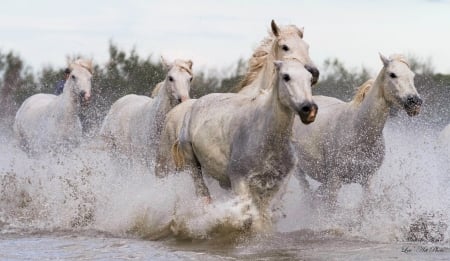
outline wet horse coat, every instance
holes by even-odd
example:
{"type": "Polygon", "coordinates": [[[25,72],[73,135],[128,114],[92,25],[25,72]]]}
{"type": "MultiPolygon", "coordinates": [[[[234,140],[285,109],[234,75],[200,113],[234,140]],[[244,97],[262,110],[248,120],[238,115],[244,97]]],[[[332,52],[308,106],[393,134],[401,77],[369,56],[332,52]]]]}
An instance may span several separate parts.
{"type": "Polygon", "coordinates": [[[243,198],[250,198],[260,211],[263,223],[268,222],[266,213],[268,205],[295,163],[290,138],[295,115],[299,114],[303,122],[307,124],[313,121],[318,108],[312,101],[311,88],[312,76],[299,61],[294,59],[283,62],[277,62],[277,71],[268,80],[273,83],[266,93],[253,98],[239,94],[212,94],[204,96],[196,101],[189,112],[184,118],[179,137],[179,146],[175,150],[175,158],[180,168],[184,164],[190,168],[194,181],[197,194],[209,198],[209,191],[203,179],[203,174],[210,176],[219,181],[220,185],[225,188],[231,188],[235,193],[243,198]]]}
{"type": "Polygon", "coordinates": [[[91,95],[92,62],[80,59],[73,62],[69,65],[71,71],[62,93],[58,96],[51,94],[37,94],[32,96],[25,100],[17,112],[15,118],[14,126],[14,131],[20,142],[23,149],[33,154],[36,153],[51,150],[56,150],[61,151],[78,145],[82,138],[82,128],[79,116],[81,102],[89,100],[91,95]]]}
{"type": "MultiPolygon", "coordinates": [[[[272,86],[272,82],[266,80],[273,75],[275,69],[274,60],[284,60],[288,57],[294,57],[303,63],[308,71],[313,75],[312,80],[313,83],[317,82],[319,72],[309,56],[309,45],[303,40],[304,30],[294,25],[279,26],[272,20],[270,33],[255,50],[249,62],[249,66],[248,71],[242,81],[235,89],[240,94],[248,96],[253,98],[269,90],[272,86]]],[[[175,170],[173,159],[170,154],[173,144],[177,141],[184,116],[191,108],[194,101],[187,103],[183,103],[174,108],[167,116],[166,122],[164,125],[155,168],[156,175],[162,177],[175,170]]]]}
{"type": "Polygon", "coordinates": [[[294,142],[298,157],[298,162],[296,174],[303,186],[309,188],[304,175],[308,175],[321,183],[317,195],[325,197],[325,201],[333,205],[336,199],[339,188],[345,183],[359,183],[368,189],[370,179],[379,168],[384,158],[384,140],[382,132],[391,107],[403,108],[411,116],[418,114],[422,102],[414,86],[414,75],[404,57],[399,55],[393,55],[389,59],[381,55],[380,56],[384,66],[379,73],[375,81],[369,81],[364,84],[351,102],[344,102],[335,98],[323,96],[313,96],[321,110],[314,124],[306,126],[295,120],[294,125],[294,142]]]}
{"type": "Polygon", "coordinates": [[[164,62],[168,72],[165,80],[157,85],[158,91],[154,93],[155,98],[131,94],[121,98],[113,104],[104,121],[101,129],[100,134],[111,148],[149,164],[154,157],[157,149],[162,128],[167,112],[181,102],[189,99],[189,92],[192,79],[192,61],[176,60],[171,64],[164,62]]]}

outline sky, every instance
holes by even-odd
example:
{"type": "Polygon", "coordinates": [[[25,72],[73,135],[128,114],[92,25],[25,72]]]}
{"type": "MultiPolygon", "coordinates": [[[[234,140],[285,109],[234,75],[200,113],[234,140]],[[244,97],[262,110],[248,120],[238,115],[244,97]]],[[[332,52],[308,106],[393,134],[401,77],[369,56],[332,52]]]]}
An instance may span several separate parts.
{"type": "Polygon", "coordinates": [[[12,50],[35,70],[43,66],[64,67],[67,55],[80,55],[92,59],[97,63],[104,64],[108,58],[108,48],[110,41],[128,53],[133,47],[142,58],[150,56],[156,62],[162,54],[168,61],[177,58],[194,60],[194,70],[214,70],[228,73],[239,58],[248,59],[261,40],[266,36],[272,19],[281,25],[294,24],[305,29],[304,40],[310,44],[310,56],[320,69],[326,58],[337,58],[350,68],[358,68],[364,66],[375,73],[382,67],[378,53],[389,55],[393,53],[412,55],[422,60],[430,60],[436,72],[450,74],[450,0],[343,0],[339,1],[315,0],[229,0],[225,1],[209,0],[176,1],[170,0],[130,0],[126,1],[108,0],[46,1],[0,0],[0,51],[4,53],[12,50]]]}

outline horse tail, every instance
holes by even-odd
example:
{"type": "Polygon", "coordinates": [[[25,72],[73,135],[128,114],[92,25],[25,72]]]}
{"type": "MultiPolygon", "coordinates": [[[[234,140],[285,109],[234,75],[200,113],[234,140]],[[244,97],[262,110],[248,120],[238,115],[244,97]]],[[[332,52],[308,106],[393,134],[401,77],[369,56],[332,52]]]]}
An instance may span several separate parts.
{"type": "Polygon", "coordinates": [[[175,143],[172,146],[172,154],[175,164],[177,170],[181,170],[185,163],[185,159],[183,154],[180,148],[180,141],[177,139],[175,143]]]}

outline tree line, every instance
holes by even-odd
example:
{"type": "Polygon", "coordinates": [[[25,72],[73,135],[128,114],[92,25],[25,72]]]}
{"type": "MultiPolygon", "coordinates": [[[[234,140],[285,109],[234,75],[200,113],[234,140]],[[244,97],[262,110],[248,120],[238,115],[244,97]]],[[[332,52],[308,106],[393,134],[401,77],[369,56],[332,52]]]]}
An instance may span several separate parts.
{"type": "MultiPolygon", "coordinates": [[[[92,102],[82,109],[81,116],[84,129],[88,131],[97,128],[113,102],[125,95],[132,93],[142,95],[149,95],[157,83],[164,79],[166,73],[161,62],[153,62],[150,55],[146,57],[140,57],[134,49],[127,52],[110,42],[108,49],[109,57],[105,64],[95,64],[93,77],[92,102]]],[[[27,66],[19,55],[11,51],[5,53],[0,50],[0,117],[4,123],[11,124],[16,111],[24,100],[35,93],[53,93],[55,83],[62,78],[64,68],[54,68],[50,66],[46,66],[35,72],[27,66]]],[[[415,84],[424,101],[422,115],[432,123],[442,125],[450,123],[450,74],[436,74],[430,61],[423,61],[414,57],[408,57],[412,70],[416,73],[415,84]]],[[[320,67],[321,73],[319,82],[313,89],[314,95],[325,95],[335,97],[348,102],[351,99],[356,88],[372,76],[366,68],[349,69],[337,59],[326,59],[320,67]]],[[[191,90],[191,97],[198,98],[206,94],[214,92],[229,92],[242,78],[246,71],[247,60],[239,59],[231,72],[226,76],[195,70],[195,60],[194,68],[195,75],[191,90]]]]}

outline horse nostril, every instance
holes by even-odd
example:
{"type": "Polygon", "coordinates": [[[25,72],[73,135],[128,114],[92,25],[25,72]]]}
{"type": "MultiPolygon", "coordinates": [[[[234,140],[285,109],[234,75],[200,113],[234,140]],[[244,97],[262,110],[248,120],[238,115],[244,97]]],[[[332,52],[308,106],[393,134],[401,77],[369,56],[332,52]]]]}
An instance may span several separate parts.
{"type": "Polygon", "coordinates": [[[311,105],[306,105],[302,107],[301,110],[301,111],[305,113],[309,113],[311,111],[312,107],[311,105]]]}
{"type": "Polygon", "coordinates": [[[417,96],[409,96],[407,99],[407,104],[410,106],[418,105],[420,106],[422,104],[422,100],[417,96]]]}
{"type": "Polygon", "coordinates": [[[85,97],[86,91],[80,91],[80,97],[85,97]]]}
{"type": "Polygon", "coordinates": [[[183,99],[179,98],[177,99],[178,103],[182,103],[182,100],[183,99]]]}

